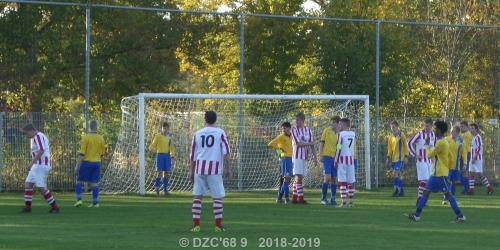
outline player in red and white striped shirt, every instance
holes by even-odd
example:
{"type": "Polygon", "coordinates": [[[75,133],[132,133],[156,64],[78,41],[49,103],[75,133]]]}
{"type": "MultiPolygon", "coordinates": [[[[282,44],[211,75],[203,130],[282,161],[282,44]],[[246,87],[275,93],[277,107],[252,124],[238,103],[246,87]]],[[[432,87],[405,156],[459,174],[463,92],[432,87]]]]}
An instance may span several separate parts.
{"type": "Polygon", "coordinates": [[[487,194],[489,195],[493,194],[493,190],[487,178],[483,172],[483,148],[484,146],[482,138],[479,133],[479,129],[477,124],[470,124],[470,131],[473,136],[470,150],[471,154],[471,159],[469,165],[469,194],[472,195],[474,194],[474,188],[475,174],[478,173],[483,183],[488,189],[487,194]]]}
{"type": "Polygon", "coordinates": [[[46,181],[51,168],[49,142],[47,137],[42,133],[37,131],[37,130],[33,124],[29,123],[20,130],[26,135],[26,137],[31,139],[31,155],[32,159],[26,168],[29,172],[25,182],[25,206],[21,213],[30,213],[33,195],[33,186],[36,185],[41,194],[42,194],[51,207],[50,213],[59,213],[59,208],[50,190],[47,189],[46,185],[46,181]]]}
{"type": "Polygon", "coordinates": [[[304,177],[307,176],[307,162],[309,155],[308,149],[311,148],[315,166],[317,166],[317,160],[316,151],[313,138],[313,133],[310,128],[309,128],[304,125],[305,120],[305,116],[303,113],[299,113],[295,116],[296,126],[292,128],[292,152],[293,172],[295,179],[293,186],[293,193],[292,204],[307,204],[307,201],[304,200],[302,182],[304,177]]]}
{"type": "Polygon", "coordinates": [[[426,152],[425,145],[426,138],[430,139],[429,141],[430,145],[435,146],[436,140],[435,134],[432,130],[433,119],[428,118],[424,120],[424,129],[415,134],[408,142],[408,147],[410,155],[416,159],[417,177],[419,183],[417,201],[417,206],[423,195],[424,190],[432,171],[432,159],[428,157],[426,152]]]}
{"type": "Polygon", "coordinates": [[[230,161],[230,148],[227,136],[224,130],[215,127],[214,125],[217,119],[217,114],[213,111],[207,111],[205,114],[205,128],[198,130],[193,137],[190,158],[191,163],[190,180],[194,183],[193,188],[194,199],[193,200],[192,211],[194,227],[191,231],[200,232],[200,225],[201,207],[203,195],[209,190],[213,199],[213,208],[215,219],[215,232],[226,231],[222,224],[222,215],[223,211],[222,202],[222,198],[226,195],[223,184],[222,173],[227,178],[231,178],[230,161]]]}
{"type": "Polygon", "coordinates": [[[350,130],[350,120],[347,118],[341,118],[339,124],[340,132],[338,133],[337,148],[335,159],[335,167],[337,168],[339,187],[340,185],[340,194],[342,201],[342,203],[336,207],[347,207],[346,200],[347,192],[349,195],[349,207],[353,207],[354,191],[355,174],[354,163],[354,150],[356,137],[354,132],[350,130]]]}

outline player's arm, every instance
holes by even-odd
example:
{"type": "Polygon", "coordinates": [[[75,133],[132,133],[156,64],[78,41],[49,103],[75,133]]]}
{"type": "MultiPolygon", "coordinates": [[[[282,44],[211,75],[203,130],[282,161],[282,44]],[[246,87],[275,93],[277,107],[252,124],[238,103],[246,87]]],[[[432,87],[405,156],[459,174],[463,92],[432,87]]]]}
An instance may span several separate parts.
{"type": "Polygon", "coordinates": [[[388,142],[388,150],[387,155],[386,164],[388,164],[392,162],[393,150],[392,141],[390,137],[390,134],[387,138],[388,142]]]}
{"type": "Polygon", "coordinates": [[[155,136],[151,144],[148,149],[150,151],[155,148],[157,147],[158,139],[158,135],[155,135],[155,136]]]}
{"type": "Polygon", "coordinates": [[[403,157],[405,158],[404,160],[407,164],[408,160],[409,152],[408,147],[408,143],[405,135],[403,134],[401,135],[402,145],[402,152],[401,152],[403,157]]]}
{"type": "Polygon", "coordinates": [[[468,158],[467,156],[468,152],[467,148],[463,147],[462,147],[460,152],[460,156],[463,162],[464,168],[464,169],[468,169],[466,167],[468,163],[467,158],[468,158]]]}
{"type": "Polygon", "coordinates": [[[86,137],[84,136],[82,139],[81,146],[77,159],[77,161],[74,170],[75,174],[77,174],[79,173],[79,169],[83,160],[85,154],[88,146],[88,141],[86,137]]]}
{"type": "Polygon", "coordinates": [[[279,137],[281,136],[279,136],[277,137],[271,141],[269,142],[268,146],[276,150],[279,150],[280,149],[279,142],[279,137]]]}
{"type": "Polygon", "coordinates": [[[320,161],[323,162],[323,153],[325,141],[321,140],[323,141],[320,141],[319,146],[319,153],[320,161]]]}
{"type": "Polygon", "coordinates": [[[445,143],[447,143],[442,140],[441,140],[437,142],[435,147],[432,150],[430,145],[426,145],[426,150],[428,157],[430,157],[431,158],[436,156],[440,152],[441,152],[443,147],[439,144],[445,143]]]}
{"type": "Polygon", "coordinates": [[[335,168],[337,168],[340,157],[341,151],[343,147],[343,138],[342,138],[340,133],[338,133],[337,142],[336,148],[337,148],[335,155],[335,160],[334,164],[335,168]]]}
{"type": "Polygon", "coordinates": [[[223,156],[224,160],[224,177],[228,179],[230,179],[232,175],[231,171],[230,162],[230,154],[228,153],[223,156]]]}
{"type": "Polygon", "coordinates": [[[193,135],[192,144],[190,155],[190,180],[193,184],[194,182],[194,180],[195,164],[196,166],[195,161],[196,143],[196,135],[193,135]]]}
{"type": "Polygon", "coordinates": [[[171,137],[171,142],[169,150],[171,158],[174,159],[175,153],[174,139],[175,138],[171,137]]]}
{"type": "Polygon", "coordinates": [[[420,132],[418,132],[408,141],[407,146],[408,147],[410,156],[415,157],[419,156],[416,153],[414,146],[416,142],[420,139],[420,132]]]}

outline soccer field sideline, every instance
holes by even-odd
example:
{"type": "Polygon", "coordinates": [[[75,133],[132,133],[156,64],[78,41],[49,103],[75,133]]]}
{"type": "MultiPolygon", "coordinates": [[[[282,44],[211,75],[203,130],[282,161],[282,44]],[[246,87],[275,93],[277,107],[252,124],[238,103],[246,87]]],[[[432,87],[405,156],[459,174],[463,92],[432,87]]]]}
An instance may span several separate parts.
{"type": "Polygon", "coordinates": [[[305,196],[310,205],[275,204],[275,191],[229,192],[224,201],[224,226],[229,230],[224,233],[214,233],[212,202],[208,196],[202,202],[201,232],[195,233],[188,231],[192,227],[191,208],[192,197],[190,193],[174,193],[172,197],[165,197],[129,195],[102,195],[99,209],[85,207],[91,199],[89,194],[84,195],[84,207],[74,208],[75,197],[73,193],[54,193],[61,208],[61,214],[47,214],[49,207],[39,194],[34,195],[32,214],[19,214],[23,204],[23,193],[0,193],[0,249],[73,249],[102,248],[149,249],[153,248],[186,249],[180,244],[188,244],[187,249],[224,247],[238,249],[278,249],[286,247],[298,247],[310,249],[331,249],[337,247],[348,249],[386,249],[393,248],[418,249],[461,249],[477,247],[484,249],[497,249],[496,237],[500,234],[498,212],[500,199],[494,195],[487,196],[485,187],[480,187],[475,196],[456,195],[461,207],[468,220],[464,223],[451,223],[456,216],[448,206],[442,206],[440,194],[432,194],[419,222],[413,222],[403,217],[403,213],[413,212],[416,196],[407,191],[406,197],[391,198],[392,189],[387,188],[371,191],[360,190],[355,196],[355,208],[342,208],[320,205],[320,189],[305,189],[305,196]]]}

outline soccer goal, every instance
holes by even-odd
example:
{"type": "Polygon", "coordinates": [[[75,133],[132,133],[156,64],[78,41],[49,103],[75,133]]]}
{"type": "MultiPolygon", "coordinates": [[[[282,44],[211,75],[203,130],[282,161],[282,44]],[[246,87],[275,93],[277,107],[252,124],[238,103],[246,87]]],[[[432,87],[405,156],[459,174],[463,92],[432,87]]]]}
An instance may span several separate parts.
{"type": "MultiPolygon", "coordinates": [[[[103,175],[100,186],[102,191],[109,193],[136,192],[142,195],[155,190],[156,166],[156,153],[146,151],[155,134],[161,132],[161,123],[168,120],[175,145],[175,163],[170,175],[169,190],[188,191],[193,188],[189,180],[189,155],[193,133],[204,126],[204,113],[207,109],[216,111],[218,116],[216,124],[227,132],[231,148],[231,167],[233,174],[232,180],[225,180],[225,187],[229,190],[252,190],[277,188],[279,181],[279,159],[275,151],[267,146],[270,141],[281,133],[281,124],[286,121],[295,126],[295,115],[302,111],[306,116],[306,125],[312,129],[317,149],[323,129],[331,126],[331,116],[348,117],[357,128],[357,147],[359,167],[356,173],[357,177],[356,187],[370,189],[370,142],[369,97],[365,95],[251,95],[142,93],[136,96],[124,98],[121,103],[122,119],[120,132],[113,156],[103,175]]],[[[304,180],[304,186],[311,188],[321,187],[323,180],[323,169],[321,161],[315,167],[312,155],[308,162],[308,175],[304,180]]]]}

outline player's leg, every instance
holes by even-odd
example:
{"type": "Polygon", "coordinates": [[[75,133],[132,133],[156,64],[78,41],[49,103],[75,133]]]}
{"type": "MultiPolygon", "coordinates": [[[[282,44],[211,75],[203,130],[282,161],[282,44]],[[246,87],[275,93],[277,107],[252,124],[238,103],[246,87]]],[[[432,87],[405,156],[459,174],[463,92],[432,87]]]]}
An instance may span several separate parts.
{"type": "Polygon", "coordinates": [[[431,176],[428,181],[423,193],[421,199],[417,205],[416,211],[413,213],[408,214],[404,214],[404,216],[411,220],[418,221],[420,220],[420,215],[428,200],[431,192],[435,192],[440,191],[439,178],[441,177],[437,177],[431,176]]]}
{"type": "MultiPolygon", "coordinates": [[[[294,163],[293,164],[293,173],[295,177],[295,186],[297,194],[297,199],[295,203],[293,199],[292,198],[292,203],[304,204],[308,204],[307,203],[304,199],[303,189],[302,185],[303,177],[306,176],[306,161],[301,159],[295,159],[294,163]]],[[[295,199],[295,195],[294,193],[294,197],[295,199]]]]}
{"type": "Polygon", "coordinates": [[[291,201],[289,198],[289,185],[293,176],[293,167],[292,158],[290,157],[282,157],[283,159],[284,164],[282,174],[283,178],[283,182],[281,190],[285,197],[285,203],[290,203],[291,201]]]}
{"type": "Polygon", "coordinates": [[[469,164],[469,178],[468,176],[469,182],[469,188],[468,192],[470,195],[474,195],[475,185],[475,178],[476,174],[478,171],[478,164],[477,166],[478,161],[476,161],[473,163],[472,164],[472,159],[469,164]]]}
{"type": "Polygon", "coordinates": [[[349,201],[349,207],[353,207],[354,205],[354,196],[355,190],[354,186],[355,180],[355,169],[354,165],[346,165],[346,177],[348,193],[349,201]]]}
{"type": "Polygon", "coordinates": [[[330,204],[333,205],[338,205],[336,202],[336,195],[338,184],[338,173],[337,168],[335,168],[333,164],[334,160],[334,158],[332,158],[332,164],[331,169],[332,175],[330,183],[331,195],[330,204]]]}
{"type": "Polygon", "coordinates": [[[276,200],[277,203],[282,203],[284,202],[282,198],[285,192],[284,188],[284,178],[286,171],[286,157],[281,157],[280,160],[280,175],[278,191],[278,196],[276,200]]]}
{"type": "Polygon", "coordinates": [[[215,224],[215,232],[220,232],[226,230],[222,225],[223,210],[222,199],[225,195],[225,190],[223,184],[222,175],[207,175],[207,182],[209,186],[210,192],[213,199],[213,208],[215,224]]]}
{"type": "MultiPolygon", "coordinates": [[[[444,194],[445,199],[447,200],[450,205],[450,206],[457,216],[457,217],[454,222],[465,222],[465,217],[461,212],[460,210],[457,202],[451,191],[451,187],[450,187],[447,179],[443,178],[444,180],[440,181],[442,182],[441,190],[447,190],[443,192],[444,194]]],[[[458,177],[458,171],[456,175],[456,177],[458,177]]]]}
{"type": "Polygon", "coordinates": [[[98,184],[100,181],[100,177],[101,163],[99,162],[93,162],[91,168],[90,178],[89,180],[92,190],[92,196],[93,200],[92,205],[88,206],[98,208],[99,206],[99,188],[98,184]]]}
{"type": "Polygon", "coordinates": [[[83,187],[84,182],[86,182],[90,181],[90,177],[89,173],[90,169],[89,166],[89,162],[83,160],[80,166],[79,171],[77,178],[77,182],[75,186],[75,190],[76,198],[77,202],[73,206],[78,207],[82,205],[83,203],[82,199],[83,187]]]}
{"type": "Polygon", "coordinates": [[[206,175],[194,174],[193,193],[192,211],[193,227],[190,231],[199,232],[200,230],[200,222],[202,207],[202,200],[203,196],[208,190],[208,184],[206,179],[206,175]]]}
{"type": "Polygon", "coordinates": [[[329,203],[327,199],[326,198],[331,180],[332,176],[332,163],[333,165],[332,157],[324,156],[323,159],[323,167],[324,181],[322,185],[322,193],[321,204],[324,205],[328,205],[329,203]]]}
{"type": "Polygon", "coordinates": [[[23,209],[23,210],[20,211],[20,213],[27,213],[31,212],[31,208],[33,196],[33,189],[35,180],[34,177],[34,172],[31,170],[30,170],[27,177],[25,181],[25,188],[24,197],[25,205],[23,209]]]}
{"type": "Polygon", "coordinates": [[[59,213],[59,208],[51,192],[46,186],[46,181],[49,173],[51,169],[51,167],[46,165],[36,165],[35,172],[35,184],[40,192],[44,197],[49,205],[51,206],[51,210],[49,210],[49,213],[59,213]]]}
{"type": "Polygon", "coordinates": [[[487,188],[487,194],[489,195],[493,194],[493,189],[489,182],[485,174],[484,176],[482,160],[477,160],[476,163],[476,171],[479,175],[480,178],[482,182],[487,188]]]}
{"type": "Polygon", "coordinates": [[[155,191],[157,196],[159,196],[160,189],[161,185],[161,180],[163,175],[163,171],[167,170],[166,169],[166,154],[159,153],[158,155],[157,153],[157,174],[155,182],[155,191]]]}
{"type": "Polygon", "coordinates": [[[395,190],[392,196],[393,197],[398,197],[400,193],[401,190],[400,186],[401,182],[400,181],[400,177],[401,163],[399,162],[393,162],[392,164],[392,168],[394,179],[394,188],[395,190]]]}
{"type": "Polygon", "coordinates": [[[166,154],[165,165],[165,170],[163,173],[163,185],[164,195],[167,196],[169,195],[168,189],[169,183],[169,176],[172,169],[172,162],[170,154],[166,154]]]}
{"type": "Polygon", "coordinates": [[[337,167],[337,169],[338,179],[340,192],[341,202],[337,207],[343,207],[347,206],[346,200],[347,198],[347,177],[346,168],[344,164],[339,163],[337,167]]]}
{"type": "MultiPolygon", "coordinates": [[[[463,192],[462,190],[461,194],[468,194],[469,186],[469,176],[468,171],[469,165],[465,164],[464,166],[464,162],[462,158],[460,159],[461,175],[461,181],[463,188],[463,192]]],[[[470,153],[468,153],[467,156],[467,163],[470,163],[470,153]]]]}
{"type": "Polygon", "coordinates": [[[404,184],[402,179],[402,175],[404,164],[404,162],[403,161],[399,161],[399,172],[398,170],[399,178],[399,182],[398,184],[399,188],[399,192],[398,196],[401,197],[403,197],[405,193],[404,190],[404,184]]]}
{"type": "Polygon", "coordinates": [[[428,166],[428,164],[424,162],[417,162],[416,165],[417,173],[417,177],[419,184],[418,188],[418,192],[416,204],[418,204],[421,199],[423,195],[423,192],[428,181],[430,174],[428,166]]]}

